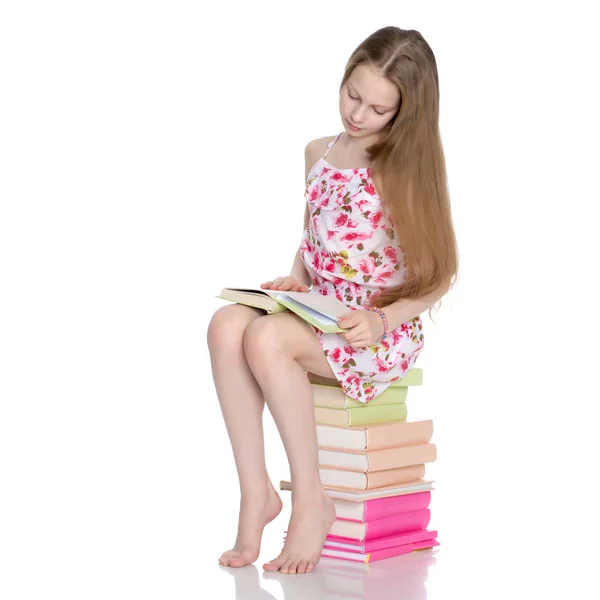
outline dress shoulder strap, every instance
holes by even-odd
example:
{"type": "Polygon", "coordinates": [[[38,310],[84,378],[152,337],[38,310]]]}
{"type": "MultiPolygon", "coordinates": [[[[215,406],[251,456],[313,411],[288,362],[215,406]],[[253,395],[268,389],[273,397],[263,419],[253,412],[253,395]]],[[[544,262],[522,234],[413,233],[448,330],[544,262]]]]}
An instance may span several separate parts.
{"type": "Polygon", "coordinates": [[[323,158],[325,158],[328,154],[332,146],[336,143],[343,132],[340,132],[335,139],[328,143],[328,147],[323,158]]]}

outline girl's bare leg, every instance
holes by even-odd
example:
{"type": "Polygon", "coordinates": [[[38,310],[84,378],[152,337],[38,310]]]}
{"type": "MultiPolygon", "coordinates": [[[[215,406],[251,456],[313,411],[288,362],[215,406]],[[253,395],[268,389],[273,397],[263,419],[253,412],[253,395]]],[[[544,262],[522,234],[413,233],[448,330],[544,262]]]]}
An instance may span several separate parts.
{"type": "Polygon", "coordinates": [[[230,438],[239,478],[241,495],[237,538],[233,548],[222,555],[219,561],[223,566],[238,567],[254,562],[258,558],[264,526],[278,515],[282,507],[282,503],[268,476],[265,461],[262,416],[265,404],[263,394],[247,363],[243,347],[244,333],[249,324],[265,312],[249,307],[235,304],[223,307],[214,314],[208,329],[207,340],[210,353],[213,378],[227,430],[230,438]]]}
{"type": "Polygon", "coordinates": [[[244,346],[249,366],[260,386],[283,441],[290,467],[292,486],[292,513],[284,549],[277,558],[263,566],[268,571],[279,570],[284,573],[303,573],[311,571],[319,560],[324,540],[335,518],[335,509],[320,480],[314,408],[311,385],[305,370],[333,379],[335,378],[326,360],[321,346],[312,327],[291,313],[281,313],[256,319],[247,327],[244,339],[244,346]]]}

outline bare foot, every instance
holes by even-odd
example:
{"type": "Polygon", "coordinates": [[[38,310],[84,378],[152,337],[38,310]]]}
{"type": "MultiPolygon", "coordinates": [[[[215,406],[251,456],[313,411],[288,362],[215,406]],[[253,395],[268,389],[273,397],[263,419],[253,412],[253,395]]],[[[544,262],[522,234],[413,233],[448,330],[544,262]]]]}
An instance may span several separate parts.
{"type": "Polygon", "coordinates": [[[280,555],[272,561],[263,565],[264,570],[272,572],[278,570],[282,573],[297,573],[301,574],[311,572],[319,560],[325,538],[335,518],[335,507],[330,497],[323,492],[315,500],[309,503],[297,503],[292,505],[292,514],[284,547],[280,555]]]}
{"type": "Polygon", "coordinates": [[[269,488],[264,496],[256,495],[248,499],[242,498],[240,508],[237,539],[234,546],[231,550],[224,552],[219,559],[219,563],[224,566],[235,567],[241,567],[255,561],[259,555],[262,535],[264,527],[280,513],[282,508],[282,502],[278,494],[270,483],[269,488]]]}

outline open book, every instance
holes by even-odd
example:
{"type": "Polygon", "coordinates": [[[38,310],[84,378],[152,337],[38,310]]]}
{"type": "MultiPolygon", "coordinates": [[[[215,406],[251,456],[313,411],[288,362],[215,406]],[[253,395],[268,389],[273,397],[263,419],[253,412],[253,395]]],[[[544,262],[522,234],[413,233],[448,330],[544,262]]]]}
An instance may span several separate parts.
{"type": "Polygon", "coordinates": [[[215,297],[265,310],[267,314],[273,314],[289,310],[320,330],[327,333],[335,333],[348,331],[336,325],[338,319],[352,310],[334,296],[324,296],[316,293],[283,291],[255,288],[225,288],[215,297]]]}

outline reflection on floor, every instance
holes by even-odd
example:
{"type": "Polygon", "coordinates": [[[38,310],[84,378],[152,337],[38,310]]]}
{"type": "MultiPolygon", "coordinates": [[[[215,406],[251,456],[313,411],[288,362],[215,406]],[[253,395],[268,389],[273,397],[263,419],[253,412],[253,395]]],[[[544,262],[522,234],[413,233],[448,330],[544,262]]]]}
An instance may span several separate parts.
{"type": "MultiPolygon", "coordinates": [[[[287,574],[262,572],[262,577],[266,580],[276,580],[281,584],[284,600],[393,600],[425,600],[427,596],[425,583],[427,580],[429,567],[435,565],[438,549],[431,549],[390,558],[370,564],[364,564],[323,558],[311,574],[287,574]]],[[[258,569],[253,564],[242,568],[218,567],[235,578],[236,600],[275,600],[272,594],[261,587],[258,569]]]]}

